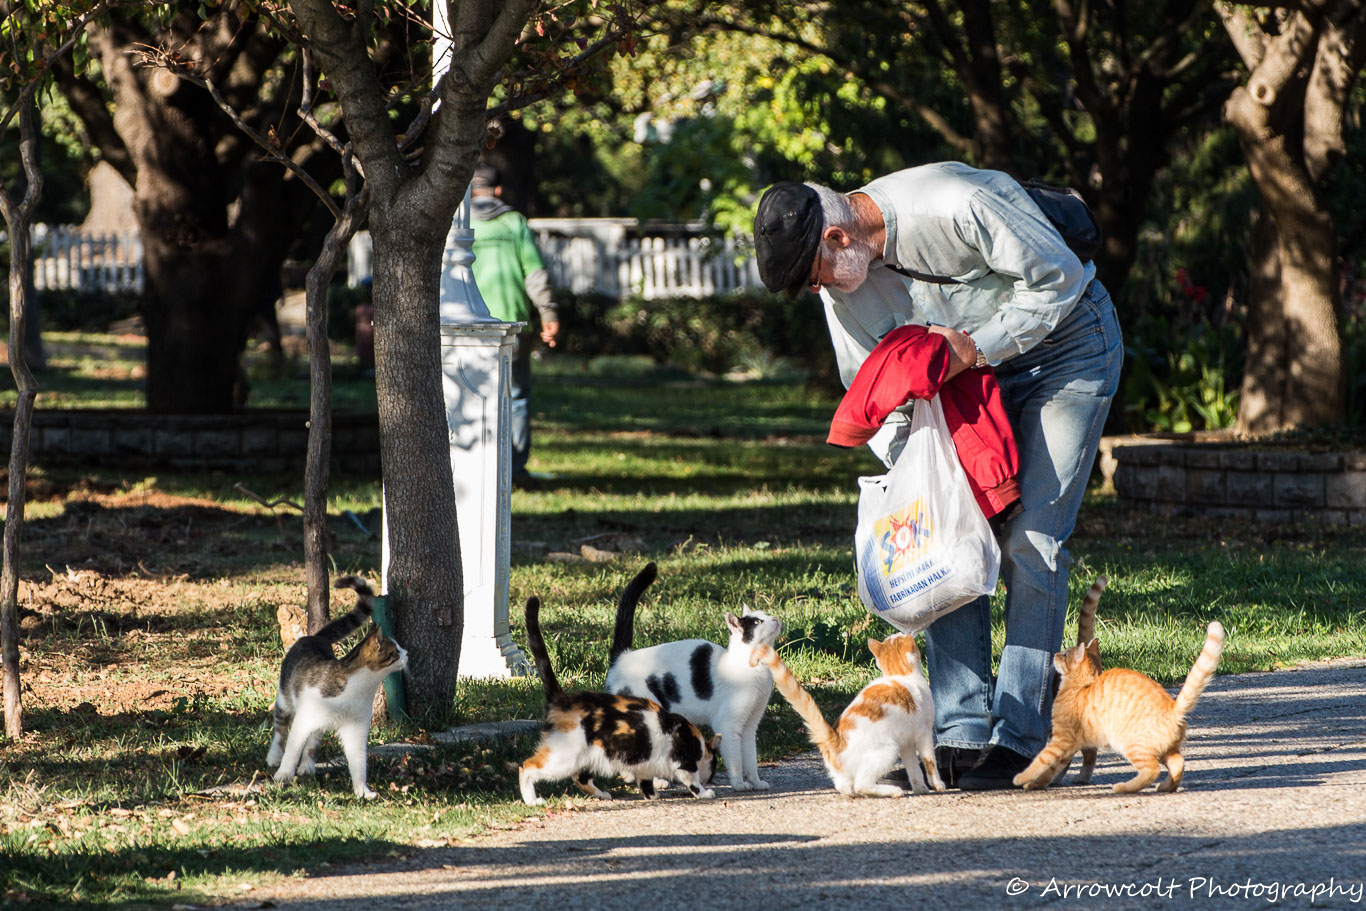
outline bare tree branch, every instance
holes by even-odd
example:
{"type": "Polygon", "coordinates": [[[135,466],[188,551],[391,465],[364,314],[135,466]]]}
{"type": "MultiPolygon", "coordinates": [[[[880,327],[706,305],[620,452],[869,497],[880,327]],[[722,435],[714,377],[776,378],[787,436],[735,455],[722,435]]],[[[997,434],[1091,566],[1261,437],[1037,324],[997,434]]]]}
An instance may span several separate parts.
{"type": "Polygon", "coordinates": [[[212,81],[196,73],[170,57],[164,49],[143,45],[134,50],[138,57],[145,65],[162,68],[183,80],[206,90],[219,108],[228,116],[239,130],[253,140],[266,154],[267,159],[281,164],[302,181],[328,208],[335,219],[340,219],[342,214],[332,197],[304,168],[284,152],[284,144],[271,127],[270,134],[263,135],[243,119],[240,113],[225,100],[218,88],[212,81]]]}

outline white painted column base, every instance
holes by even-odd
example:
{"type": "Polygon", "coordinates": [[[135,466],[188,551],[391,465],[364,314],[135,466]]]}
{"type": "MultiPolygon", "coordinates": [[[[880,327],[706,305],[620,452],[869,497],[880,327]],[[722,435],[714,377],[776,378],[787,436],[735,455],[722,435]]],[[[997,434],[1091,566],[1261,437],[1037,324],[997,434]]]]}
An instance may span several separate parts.
{"type": "Polygon", "coordinates": [[[464,629],[458,675],[463,678],[507,677],[531,672],[525,656],[511,638],[508,599],[510,554],[510,375],[513,350],[521,323],[488,322],[441,325],[441,336],[444,390],[464,578],[464,629]]]}

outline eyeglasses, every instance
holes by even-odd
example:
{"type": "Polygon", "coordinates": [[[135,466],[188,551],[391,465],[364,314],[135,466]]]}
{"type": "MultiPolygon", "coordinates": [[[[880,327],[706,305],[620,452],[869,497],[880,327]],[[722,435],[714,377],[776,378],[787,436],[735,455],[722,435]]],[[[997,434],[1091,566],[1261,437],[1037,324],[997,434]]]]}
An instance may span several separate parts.
{"type": "Polygon", "coordinates": [[[811,292],[818,294],[822,286],[822,282],[820,276],[823,257],[821,247],[818,243],[815,262],[814,263],[815,267],[808,282],[808,287],[811,292]]]}

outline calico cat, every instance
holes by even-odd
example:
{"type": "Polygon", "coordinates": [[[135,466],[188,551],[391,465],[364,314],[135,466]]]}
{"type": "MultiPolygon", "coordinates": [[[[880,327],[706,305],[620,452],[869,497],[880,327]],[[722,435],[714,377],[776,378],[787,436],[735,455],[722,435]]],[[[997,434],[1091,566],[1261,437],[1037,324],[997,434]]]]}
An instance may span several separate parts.
{"type": "Polygon", "coordinates": [[[770,786],[758,776],[756,736],[773,687],[769,669],[755,665],[749,660],[756,646],[773,644],[782,630],[781,622],[761,611],[745,610],[740,618],[728,611],[725,616],[730,633],[727,648],[702,639],[685,640],[632,650],[634,614],[639,597],[657,576],[657,565],[651,561],[629,584],[619,603],[605,689],[616,694],[649,696],[666,711],[672,711],[721,735],[721,753],[731,786],[736,790],[767,790],[770,786]]]}
{"type": "MultiPolygon", "coordinates": [[[[1099,576],[1084,597],[1079,610],[1077,645],[1083,646],[1095,639],[1096,617],[1099,600],[1108,585],[1108,577],[1099,576]]],[[[1097,748],[1089,746],[1081,748],[1082,764],[1075,782],[1084,785],[1090,783],[1098,753],[1097,748]]],[[[1092,662],[1094,671],[1099,674],[1102,668],[1098,645],[1095,651],[1086,653],[1092,662]]],[[[1065,777],[1069,764],[1064,764],[1052,783],[1057,784],[1065,777]]]]}
{"type": "Polygon", "coordinates": [[[386,676],[407,666],[407,652],[374,626],[362,641],[341,659],[336,659],[332,646],[363,625],[372,614],[374,593],[368,584],[356,575],[337,578],[335,588],[352,588],[359,596],[356,608],[331,622],[315,635],[301,637],[291,646],[284,659],[274,714],[275,731],[266,761],[270,767],[280,766],[273,779],[283,783],[297,774],[312,774],[315,770],[315,749],[323,733],[335,730],[342,745],[356,796],[371,799],[377,794],[367,786],[367,743],[376,691],[386,676]]]}
{"type": "Polygon", "coordinates": [[[1053,781],[1059,766],[1065,767],[1078,748],[1108,746],[1120,752],[1137,770],[1137,776],[1114,786],[1115,793],[1134,793],[1156,781],[1165,766],[1169,776],[1156,790],[1163,792],[1176,791],[1182,779],[1185,764],[1180,749],[1186,734],[1186,717],[1216,670],[1226,636],[1220,622],[1210,622],[1204,646],[1175,700],[1155,681],[1139,672],[1118,667],[1098,673],[1099,655],[1096,639],[1054,655],[1054,666],[1063,677],[1054,704],[1050,740],[1029,766],[1013,779],[1017,787],[1043,788],[1053,781]]]}
{"type": "Polygon", "coordinates": [[[830,728],[813,699],[769,645],[756,648],[754,660],[769,666],[777,688],[805,722],[811,740],[820,752],[837,791],[848,796],[900,797],[905,793],[900,786],[878,782],[900,758],[908,772],[908,779],[915,794],[927,794],[926,781],[936,792],[947,789],[937,769],[934,751],[934,706],[927,679],[921,670],[920,654],[913,635],[901,633],[882,641],[870,638],[867,643],[883,675],[865,686],[840,716],[836,728],[830,728]],[[925,780],[914,771],[923,765],[925,780]]]}
{"type": "Polygon", "coordinates": [[[526,604],[527,641],[544,688],[547,710],[538,749],[518,767],[521,794],[526,805],[543,805],[534,788],[537,781],[573,776],[577,786],[593,797],[611,800],[611,794],[598,788],[592,776],[615,774],[637,780],[642,794],[649,800],[655,796],[654,778],[675,779],[699,799],[714,798],[714,792],[706,787],[712,776],[717,738],[708,744],[698,728],[680,715],[664,711],[651,699],[600,692],[563,692],[549,660],[539,623],[539,599],[532,597],[526,604]]]}

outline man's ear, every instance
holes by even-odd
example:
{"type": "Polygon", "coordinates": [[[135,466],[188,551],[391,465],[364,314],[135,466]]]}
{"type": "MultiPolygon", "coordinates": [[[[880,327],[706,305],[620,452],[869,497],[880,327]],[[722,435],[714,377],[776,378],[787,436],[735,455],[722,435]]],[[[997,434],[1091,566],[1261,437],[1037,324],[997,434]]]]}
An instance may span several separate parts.
{"type": "Polygon", "coordinates": [[[852,242],[852,237],[842,227],[835,225],[828,225],[822,233],[822,238],[828,241],[833,246],[839,249],[847,248],[852,242]]]}

